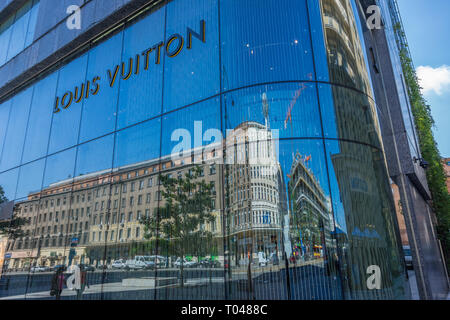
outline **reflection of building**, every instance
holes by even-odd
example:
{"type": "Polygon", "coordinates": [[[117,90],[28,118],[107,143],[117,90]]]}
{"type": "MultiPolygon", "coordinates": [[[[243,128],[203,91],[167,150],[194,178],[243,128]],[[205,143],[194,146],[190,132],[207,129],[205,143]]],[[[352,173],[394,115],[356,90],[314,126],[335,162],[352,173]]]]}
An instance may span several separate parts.
{"type": "MultiPolygon", "coordinates": [[[[144,231],[139,221],[140,217],[152,215],[163,201],[158,180],[159,174],[166,174],[175,177],[183,175],[193,168],[195,160],[202,167],[205,181],[214,183],[214,188],[220,187],[220,166],[213,163],[222,152],[213,150],[203,155],[200,149],[189,153],[188,157],[172,161],[170,156],[160,159],[151,160],[117,169],[112,173],[108,171],[95,173],[56,183],[39,193],[31,194],[26,201],[16,204],[16,209],[22,217],[31,217],[31,223],[24,227],[25,237],[9,242],[7,251],[12,254],[9,268],[22,268],[32,263],[40,265],[53,265],[67,263],[72,243],[77,242],[73,256],[73,263],[81,262],[98,264],[109,263],[116,258],[126,258],[132,255],[130,244],[143,241],[144,231]]],[[[220,198],[214,190],[216,200],[214,202],[216,220],[206,227],[217,237],[221,237],[222,229],[219,216],[220,198]]]]}
{"type": "Polygon", "coordinates": [[[323,189],[311,170],[307,167],[307,163],[311,160],[311,156],[303,157],[297,153],[290,172],[289,193],[290,203],[292,207],[290,211],[291,213],[290,230],[291,234],[290,238],[294,246],[293,254],[295,259],[303,258],[308,259],[318,257],[324,257],[326,253],[326,249],[330,244],[330,234],[334,230],[329,197],[325,195],[323,189]]]}
{"type": "Polygon", "coordinates": [[[7,239],[5,236],[1,236],[0,234],[0,273],[1,273],[4,263],[5,254],[6,252],[7,239]]]}
{"type": "Polygon", "coordinates": [[[229,235],[234,245],[236,262],[247,262],[250,255],[257,257],[258,252],[264,252],[267,257],[274,252],[278,258],[281,253],[281,237],[283,206],[285,206],[283,175],[280,165],[276,157],[276,141],[268,127],[267,120],[265,125],[254,122],[246,122],[240,125],[228,134],[226,141],[227,147],[227,186],[229,229],[229,235]]]}
{"type": "Polygon", "coordinates": [[[340,138],[330,156],[333,170],[336,176],[339,193],[334,195],[342,206],[345,213],[346,239],[347,243],[340,243],[340,253],[344,268],[343,272],[350,275],[345,284],[348,296],[354,298],[370,298],[370,293],[365,293],[367,268],[371,265],[378,265],[386,276],[381,280],[388,296],[402,296],[404,292],[396,291],[398,287],[402,291],[401,279],[393,275],[401,274],[401,258],[399,254],[399,246],[395,232],[386,232],[395,228],[392,195],[383,179],[387,179],[384,156],[381,150],[381,138],[374,101],[368,97],[372,95],[363,53],[350,2],[323,0],[323,12],[326,41],[328,52],[329,73],[331,82],[343,84],[359,90],[352,90],[339,86],[332,86],[332,91],[336,121],[336,135],[340,138]],[[354,143],[360,141],[366,144],[354,143]]]}

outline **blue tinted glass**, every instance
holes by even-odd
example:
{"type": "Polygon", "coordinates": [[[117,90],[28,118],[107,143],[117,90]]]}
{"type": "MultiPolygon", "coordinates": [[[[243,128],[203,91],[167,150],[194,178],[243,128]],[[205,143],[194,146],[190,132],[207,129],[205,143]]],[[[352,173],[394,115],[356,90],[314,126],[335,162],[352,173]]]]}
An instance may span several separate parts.
{"type": "Polygon", "coordinates": [[[134,164],[145,161],[159,158],[160,150],[160,141],[161,119],[157,118],[119,132],[117,133],[114,160],[114,168],[116,168],[134,164]]]}
{"type": "Polygon", "coordinates": [[[114,141],[114,135],[112,134],[110,135],[79,146],[78,149],[75,174],[76,177],[101,171],[107,169],[111,168],[112,164],[113,149],[114,141]]]}
{"type": "Polygon", "coordinates": [[[119,85],[111,87],[107,78],[107,70],[112,68],[120,63],[121,59],[123,33],[119,33],[90,51],[87,77],[87,81],[90,81],[90,86],[89,97],[84,101],[82,119],[80,133],[80,143],[114,131],[115,126],[119,85]],[[101,78],[96,80],[96,76],[101,78]]]}
{"type": "Polygon", "coordinates": [[[168,111],[219,93],[220,88],[219,63],[218,22],[218,0],[182,0],[170,2],[167,7],[167,18],[166,43],[174,36],[174,40],[170,43],[168,52],[166,52],[164,82],[164,112],[168,111]],[[181,52],[172,58],[167,55],[176,53],[181,40],[176,34],[183,38],[181,52]],[[203,44],[203,34],[206,38],[203,44]],[[189,27],[193,32],[188,32],[189,27]],[[204,25],[200,24],[203,19],[204,25]],[[191,46],[189,43],[191,37],[191,46]]]}
{"type": "Polygon", "coordinates": [[[25,48],[33,42],[36,26],[37,19],[39,11],[40,3],[39,1],[34,1],[34,4],[30,12],[30,16],[28,26],[26,38],[25,43],[25,48]]]}
{"type": "Polygon", "coordinates": [[[159,43],[164,41],[164,35],[165,9],[163,8],[151,14],[125,30],[123,44],[124,45],[122,59],[123,65],[111,66],[111,70],[112,80],[117,69],[117,76],[114,86],[120,85],[118,116],[118,129],[123,128],[130,125],[147,119],[160,113],[161,109],[162,83],[162,70],[164,55],[164,50],[163,46],[158,47],[159,43]],[[147,51],[155,46],[157,46],[152,52],[147,51]],[[139,56],[139,66],[137,63],[137,56],[139,56]]]}
{"type": "Polygon", "coordinates": [[[296,270],[291,275],[291,299],[341,299],[340,281],[337,277],[338,273],[334,265],[326,265],[321,257],[332,257],[335,252],[336,244],[333,238],[334,223],[330,200],[326,163],[324,152],[324,145],[322,140],[293,140],[279,141],[279,152],[275,167],[279,169],[276,189],[280,203],[278,210],[282,216],[280,220],[284,222],[285,237],[283,247],[288,258],[289,268],[296,270]],[[296,265],[304,263],[310,261],[315,261],[309,273],[297,268],[296,265]],[[318,283],[323,284],[312,293],[311,288],[318,283]]]}
{"type": "Polygon", "coordinates": [[[0,65],[3,65],[7,60],[7,56],[9,44],[11,36],[11,33],[13,28],[14,16],[12,16],[0,26],[0,65]]]}
{"type": "MultiPolygon", "coordinates": [[[[365,289],[367,267],[371,265],[381,266],[390,277],[381,281],[391,283],[402,280],[403,274],[398,249],[397,237],[392,232],[386,232],[386,228],[393,228],[393,218],[395,214],[394,204],[392,200],[392,191],[389,184],[382,152],[366,145],[341,141],[326,141],[326,150],[331,190],[332,202],[336,223],[336,233],[339,239],[338,244],[338,251],[342,253],[341,258],[342,273],[348,275],[344,288],[347,294],[356,295],[352,298],[365,299],[375,299],[374,292],[365,289]],[[358,263],[351,257],[359,257],[358,263]]],[[[384,292],[384,297],[388,299],[405,294],[404,287],[400,286],[392,291],[384,292]]]]}
{"type": "Polygon", "coordinates": [[[295,80],[314,80],[312,57],[306,6],[306,0],[288,0],[284,1],[274,0],[251,1],[231,0],[221,0],[220,5],[221,16],[222,74],[222,82],[224,90],[252,84],[272,81],[295,80]],[[279,59],[281,51],[283,58],[279,59]]]}
{"type": "Polygon", "coordinates": [[[70,180],[73,178],[75,162],[76,152],[76,148],[73,148],[66,151],[58,153],[48,157],[47,159],[43,186],[44,188],[56,183],[63,181],[70,180]]]}
{"type": "Polygon", "coordinates": [[[16,13],[16,17],[12,31],[10,44],[9,46],[7,60],[8,60],[17,55],[21,51],[22,51],[24,47],[27,34],[28,23],[30,16],[30,10],[31,3],[30,1],[16,13]]]}
{"type": "Polygon", "coordinates": [[[6,133],[8,125],[8,121],[10,112],[10,108],[12,101],[12,99],[9,100],[1,104],[0,105],[0,159],[1,159],[4,140],[6,133]]]}
{"type": "Polygon", "coordinates": [[[378,126],[377,124],[378,120],[375,108],[374,102],[364,94],[357,91],[334,85],[319,84],[319,91],[320,101],[325,137],[344,139],[366,143],[379,147],[381,145],[378,126]]]}
{"type": "Polygon", "coordinates": [[[0,185],[3,189],[5,197],[9,200],[15,200],[15,196],[19,169],[17,168],[0,174],[0,185]]]}
{"type": "Polygon", "coordinates": [[[321,14],[320,1],[314,0],[307,0],[307,3],[310,20],[311,34],[312,44],[314,52],[314,56],[316,75],[316,80],[321,81],[329,81],[328,63],[325,45],[325,41],[321,14]]]}
{"type": "Polygon", "coordinates": [[[20,170],[16,195],[16,199],[28,197],[32,193],[38,193],[41,189],[42,183],[45,164],[45,158],[40,160],[36,161],[20,167],[20,170]]]}
{"type": "Polygon", "coordinates": [[[186,151],[213,143],[217,143],[222,140],[220,117],[220,107],[219,98],[213,98],[203,102],[199,103],[173,113],[168,114],[163,117],[162,130],[162,156],[179,153],[181,150],[186,151]]]}
{"type": "Polygon", "coordinates": [[[0,171],[6,170],[20,164],[24,143],[30,107],[33,91],[33,86],[15,96],[12,100],[11,110],[8,123],[8,127],[5,139],[4,146],[0,163],[0,171]]]}
{"type": "Polygon", "coordinates": [[[265,126],[267,124],[271,130],[279,130],[279,138],[292,137],[319,137],[321,134],[321,130],[315,85],[308,83],[293,83],[291,84],[274,84],[249,88],[231,92],[223,96],[224,120],[224,125],[226,129],[233,129],[245,122],[249,121],[253,121],[265,126]]]}
{"type": "Polygon", "coordinates": [[[58,74],[54,73],[36,84],[34,90],[30,113],[30,117],[27,132],[22,163],[28,162],[46,155],[53,112],[53,105],[55,98],[56,89],[58,74]]]}
{"type": "Polygon", "coordinates": [[[50,154],[74,145],[78,142],[78,137],[82,104],[85,99],[80,99],[85,93],[86,89],[84,85],[86,75],[87,55],[85,54],[62,68],[59,73],[58,87],[56,93],[57,98],[59,103],[58,108],[59,112],[55,113],[53,117],[49,149],[50,154]]]}

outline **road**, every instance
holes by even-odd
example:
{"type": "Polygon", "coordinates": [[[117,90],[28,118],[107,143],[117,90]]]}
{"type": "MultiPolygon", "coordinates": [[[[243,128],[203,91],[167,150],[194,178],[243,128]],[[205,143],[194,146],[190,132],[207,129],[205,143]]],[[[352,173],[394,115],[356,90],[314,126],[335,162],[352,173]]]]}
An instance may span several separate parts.
{"type": "MultiPolygon", "coordinates": [[[[102,299],[165,299],[284,299],[338,299],[341,291],[338,280],[326,275],[324,268],[313,265],[304,265],[297,268],[290,268],[289,276],[291,285],[290,291],[286,290],[286,270],[279,266],[261,267],[252,268],[251,280],[251,286],[249,286],[247,268],[233,269],[232,278],[225,282],[225,273],[223,268],[199,268],[185,269],[184,273],[185,283],[182,288],[177,280],[172,284],[153,287],[138,287],[122,285],[122,280],[132,278],[174,278],[179,279],[179,270],[174,268],[159,269],[155,271],[149,270],[130,271],[120,270],[104,270],[88,272],[88,282],[90,286],[83,294],[83,299],[95,300],[102,299]]],[[[55,299],[49,295],[51,280],[53,273],[49,272],[43,272],[34,274],[20,273],[2,275],[3,281],[9,281],[8,288],[0,288],[0,299],[55,299]]],[[[64,289],[61,299],[76,299],[76,293],[72,290],[64,289]]]]}

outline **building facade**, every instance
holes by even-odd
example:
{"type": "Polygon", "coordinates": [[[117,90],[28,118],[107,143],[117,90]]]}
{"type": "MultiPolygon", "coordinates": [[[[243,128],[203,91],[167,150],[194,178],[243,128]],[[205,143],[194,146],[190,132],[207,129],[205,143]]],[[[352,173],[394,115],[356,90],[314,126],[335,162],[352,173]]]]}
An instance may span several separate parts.
{"type": "Polygon", "coordinates": [[[404,299],[410,296],[378,118],[368,70],[359,3],[351,0],[273,0],[253,1],[231,0],[176,0],[170,1],[130,0],[106,4],[101,0],[75,1],[80,10],[68,16],[64,2],[12,0],[0,6],[0,46],[5,53],[0,66],[0,183],[8,200],[15,202],[13,217],[27,219],[8,240],[2,277],[9,277],[12,290],[2,290],[1,297],[34,299],[35,294],[46,291],[51,272],[36,273],[31,267],[88,264],[97,268],[89,276],[93,285],[84,293],[86,299],[404,299]],[[110,269],[119,260],[130,266],[136,257],[160,257],[154,267],[137,270],[110,269]],[[133,289],[130,278],[141,280],[140,290],[133,289]],[[148,278],[156,282],[143,289],[148,278]],[[34,281],[22,281],[26,274],[34,281]],[[124,290],[116,290],[117,283],[121,283],[124,290]]]}
{"type": "Polygon", "coordinates": [[[427,164],[422,158],[411,105],[402,65],[401,56],[410,57],[407,41],[396,1],[392,0],[362,0],[360,15],[363,19],[368,18],[369,7],[375,5],[380,9],[380,27],[369,29],[363,25],[366,50],[369,54],[368,59],[374,94],[378,109],[378,115],[386,157],[388,170],[392,185],[396,204],[399,228],[402,235],[402,244],[411,248],[415,276],[419,293],[421,299],[446,299],[449,289],[448,278],[441,245],[437,236],[436,227],[437,221],[431,205],[431,195],[427,184],[426,173],[427,164]]]}

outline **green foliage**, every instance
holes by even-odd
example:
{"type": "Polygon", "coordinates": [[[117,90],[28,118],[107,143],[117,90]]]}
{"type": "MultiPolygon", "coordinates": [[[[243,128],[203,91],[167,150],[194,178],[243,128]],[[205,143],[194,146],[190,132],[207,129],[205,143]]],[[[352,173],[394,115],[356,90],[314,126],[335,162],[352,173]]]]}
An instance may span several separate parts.
{"type": "MultiPolygon", "coordinates": [[[[29,219],[19,217],[15,209],[13,215],[11,219],[7,220],[0,221],[0,235],[6,236],[10,239],[16,239],[24,236],[25,235],[22,227],[30,221],[29,219]]],[[[0,204],[9,201],[5,196],[3,188],[0,185],[0,204]]]]}
{"type": "MultiPolygon", "coordinates": [[[[407,87],[410,100],[422,156],[429,164],[426,174],[429,188],[432,195],[432,206],[437,218],[437,232],[443,246],[443,250],[446,255],[447,264],[450,268],[450,197],[446,185],[446,177],[442,163],[441,156],[433,134],[432,129],[435,124],[431,114],[431,108],[421,94],[421,90],[416,73],[405,42],[398,41],[400,52],[400,58],[407,87]]],[[[394,30],[400,38],[404,39],[405,37],[400,24],[394,25],[394,30]]]]}
{"type": "MultiPolygon", "coordinates": [[[[214,217],[212,213],[213,207],[212,203],[213,195],[212,191],[213,183],[206,183],[204,180],[200,180],[201,174],[201,168],[197,165],[190,173],[186,173],[185,176],[177,179],[171,178],[167,175],[161,175],[160,179],[163,187],[161,191],[162,196],[165,201],[164,205],[158,209],[152,216],[140,218],[140,222],[144,227],[144,238],[148,240],[158,240],[162,247],[166,246],[167,249],[176,256],[182,258],[189,254],[193,254],[198,256],[207,254],[211,250],[215,251],[212,239],[212,233],[204,228],[205,225],[214,221],[214,217]]],[[[181,265],[181,275],[183,272],[183,265],[181,265]]]]}
{"type": "Polygon", "coordinates": [[[8,200],[5,195],[2,186],[0,186],[0,204],[4,202],[7,202],[8,200]]]}

